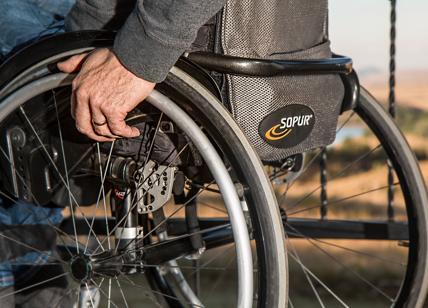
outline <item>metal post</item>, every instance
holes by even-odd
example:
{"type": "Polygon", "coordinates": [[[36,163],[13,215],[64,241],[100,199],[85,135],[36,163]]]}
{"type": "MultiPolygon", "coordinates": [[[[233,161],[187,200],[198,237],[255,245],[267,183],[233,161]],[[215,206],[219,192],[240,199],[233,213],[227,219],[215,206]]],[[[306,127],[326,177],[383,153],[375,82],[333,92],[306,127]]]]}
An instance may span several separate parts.
{"type": "Polygon", "coordinates": [[[321,191],[320,195],[321,201],[321,207],[320,209],[321,219],[324,219],[327,215],[328,211],[328,207],[327,186],[327,165],[326,167],[327,161],[327,149],[323,148],[321,155],[320,164],[320,173],[321,191]]]}
{"type": "MultiPolygon", "coordinates": [[[[396,104],[395,91],[396,81],[395,77],[396,65],[395,57],[396,53],[396,0],[390,0],[391,4],[390,23],[390,49],[389,72],[389,97],[388,101],[389,105],[389,112],[393,118],[396,114],[396,104]]],[[[393,221],[395,216],[394,205],[394,170],[392,164],[388,159],[387,163],[388,167],[388,188],[387,192],[388,196],[388,206],[387,210],[388,220],[393,221]]]]}

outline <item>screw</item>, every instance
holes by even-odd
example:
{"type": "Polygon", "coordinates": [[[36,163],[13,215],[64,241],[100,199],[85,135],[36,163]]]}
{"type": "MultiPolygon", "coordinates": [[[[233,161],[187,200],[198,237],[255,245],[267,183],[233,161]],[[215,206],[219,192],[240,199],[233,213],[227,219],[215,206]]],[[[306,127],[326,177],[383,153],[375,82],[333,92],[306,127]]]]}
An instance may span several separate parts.
{"type": "Polygon", "coordinates": [[[18,147],[22,147],[25,146],[26,141],[26,137],[24,132],[21,128],[17,127],[14,127],[10,132],[10,137],[13,144],[18,147]]]}

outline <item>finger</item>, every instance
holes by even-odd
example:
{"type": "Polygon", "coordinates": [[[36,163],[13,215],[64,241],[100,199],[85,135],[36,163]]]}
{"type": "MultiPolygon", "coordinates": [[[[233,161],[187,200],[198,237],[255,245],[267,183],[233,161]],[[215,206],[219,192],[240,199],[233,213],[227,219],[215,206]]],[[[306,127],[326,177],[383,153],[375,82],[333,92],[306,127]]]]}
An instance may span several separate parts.
{"type": "Polygon", "coordinates": [[[71,97],[70,106],[71,117],[74,119],[76,119],[75,113],[76,105],[76,98],[75,91],[72,91],[71,97]]]}
{"type": "Polygon", "coordinates": [[[107,123],[107,119],[98,107],[94,106],[94,104],[90,104],[90,108],[92,117],[92,125],[94,130],[96,134],[109,138],[113,138],[114,139],[115,137],[112,132],[111,132],[107,123]]]}
{"type": "Polygon", "coordinates": [[[114,139],[101,136],[95,133],[94,129],[93,129],[91,112],[89,106],[89,102],[88,98],[84,95],[79,93],[78,89],[76,92],[76,104],[75,113],[76,127],[79,132],[87,136],[92,139],[100,142],[104,142],[113,141],[114,139]]]}
{"type": "Polygon", "coordinates": [[[57,66],[60,71],[67,73],[73,73],[79,71],[86,58],[88,54],[89,53],[82,53],[84,54],[75,55],[64,61],[60,62],[57,63],[57,66]]]}
{"type": "Polygon", "coordinates": [[[132,138],[137,137],[141,134],[138,128],[127,125],[125,121],[125,116],[111,115],[107,117],[108,126],[113,135],[125,138],[132,138]]]}

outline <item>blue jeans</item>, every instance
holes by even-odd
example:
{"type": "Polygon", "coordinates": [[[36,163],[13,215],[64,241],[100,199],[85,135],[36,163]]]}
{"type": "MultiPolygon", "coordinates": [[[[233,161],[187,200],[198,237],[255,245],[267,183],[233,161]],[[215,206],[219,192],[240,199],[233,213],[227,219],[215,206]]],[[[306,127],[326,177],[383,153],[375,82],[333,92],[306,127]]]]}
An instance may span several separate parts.
{"type": "Polygon", "coordinates": [[[0,0],[0,55],[5,56],[16,47],[45,35],[56,33],[63,30],[63,20],[76,0],[0,0]]]}
{"type": "MultiPolygon", "coordinates": [[[[76,0],[0,0],[0,57],[5,56],[15,49],[22,45],[31,41],[36,40],[42,36],[52,34],[63,31],[64,18],[76,0]]],[[[41,208],[31,204],[20,201],[14,204],[10,204],[6,205],[6,200],[0,200],[0,227],[6,228],[9,226],[24,225],[47,224],[58,224],[62,221],[61,209],[41,208]]],[[[36,265],[44,262],[50,253],[41,254],[37,252],[29,252],[15,259],[13,263],[9,262],[0,262],[0,287],[6,287],[14,285],[14,281],[20,273],[20,264],[32,264],[36,265]]]]}

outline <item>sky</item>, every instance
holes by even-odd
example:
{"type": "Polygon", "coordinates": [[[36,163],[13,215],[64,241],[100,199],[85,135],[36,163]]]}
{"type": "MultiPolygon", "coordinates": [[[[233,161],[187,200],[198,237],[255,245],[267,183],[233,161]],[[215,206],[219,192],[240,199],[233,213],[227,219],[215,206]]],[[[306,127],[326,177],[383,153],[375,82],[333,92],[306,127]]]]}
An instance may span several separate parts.
{"type": "MultiPolygon", "coordinates": [[[[360,71],[386,71],[388,67],[389,43],[389,14],[390,2],[386,0],[330,0],[329,8],[330,12],[330,35],[333,51],[337,53],[347,55],[353,58],[355,67],[360,71]]],[[[404,70],[423,69],[428,71],[428,0],[397,0],[397,67],[404,70]]]]}

